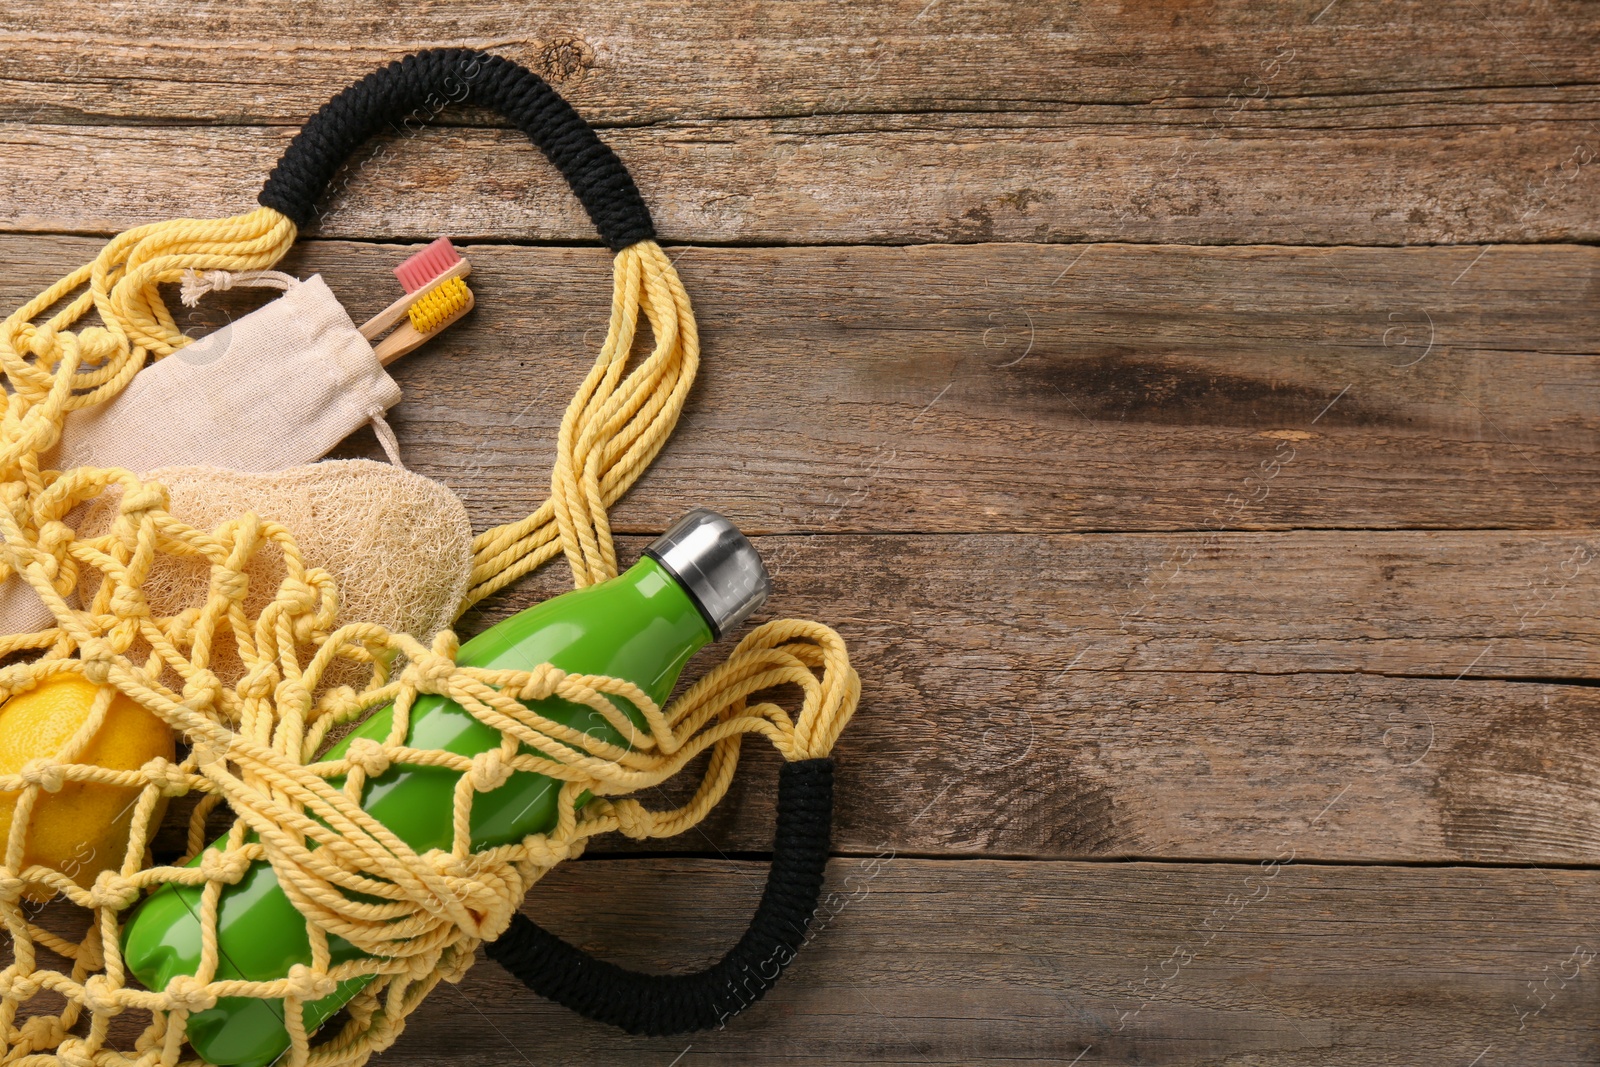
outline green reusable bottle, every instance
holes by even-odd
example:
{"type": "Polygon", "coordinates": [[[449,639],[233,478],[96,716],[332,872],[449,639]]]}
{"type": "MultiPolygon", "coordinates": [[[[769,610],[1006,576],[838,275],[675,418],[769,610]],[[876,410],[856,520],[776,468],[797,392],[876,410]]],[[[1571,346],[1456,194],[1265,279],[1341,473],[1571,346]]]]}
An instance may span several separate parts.
{"type": "MultiPolygon", "coordinates": [[[[691,654],[737,626],[766,599],[771,583],[754,547],[727,519],[701,508],[680,519],[632,568],[615,579],[554,598],[505,620],[461,646],[457,660],[464,665],[524,671],[546,661],[568,672],[609,675],[634,682],[658,704],[664,702],[691,654]]],[[[279,885],[271,864],[259,860],[221,894],[218,917],[219,979],[274,980],[312,959],[305,921],[279,885]]],[[[123,931],[123,949],[129,970],[148,989],[162,991],[176,976],[196,974],[201,955],[200,888],[167,884],[138,906],[123,931]]],[[[418,852],[452,847],[452,797],[459,773],[397,763],[367,783],[361,806],[418,852]]],[[[189,1017],[188,1041],[207,1062],[228,1067],[265,1067],[290,1047],[282,1001],[233,996],[189,1017]]],[[[475,796],[470,823],[474,850],[505,844],[554,828],[559,782],[541,774],[517,771],[499,788],[475,796]]],[[[441,749],[470,757],[501,744],[501,735],[443,696],[423,695],[415,703],[407,746],[441,749]]],[[[620,745],[625,739],[593,709],[553,697],[529,703],[544,716],[620,745]]],[[[303,1006],[305,1030],[313,1032],[372,979],[344,981],[332,995],[303,1006]]],[[[392,726],[392,708],[377,711],[322,758],[339,759],[357,736],[382,741],[392,726]]],[[[334,963],[362,956],[349,942],[329,936],[334,963]]],[[[645,719],[631,704],[616,702],[641,729],[645,719]]]]}

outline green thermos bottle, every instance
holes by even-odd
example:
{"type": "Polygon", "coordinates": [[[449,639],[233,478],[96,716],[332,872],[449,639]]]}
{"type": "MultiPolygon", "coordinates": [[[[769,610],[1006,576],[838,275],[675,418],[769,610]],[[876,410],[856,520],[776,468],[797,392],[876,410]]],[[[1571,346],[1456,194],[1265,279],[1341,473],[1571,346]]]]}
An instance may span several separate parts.
{"type": "MultiPolygon", "coordinates": [[[[657,703],[664,703],[691,654],[739,625],[768,595],[771,581],[753,545],[726,519],[703,508],[687,514],[646,550],[645,557],[618,578],[554,598],[505,620],[461,646],[457,659],[465,666],[525,670],[547,661],[568,672],[609,675],[634,682],[657,703]]],[[[256,862],[238,883],[224,888],[218,905],[219,979],[273,980],[312,959],[304,920],[283,892],[269,863],[256,862]]],[[[175,976],[196,974],[201,954],[200,888],[167,884],[136,908],[122,935],[127,967],[147,989],[162,991],[175,976]]],[[[361,806],[418,852],[452,847],[452,794],[459,775],[451,770],[396,764],[366,784],[361,806]]],[[[289,1047],[282,1002],[235,996],[189,1017],[188,1041],[207,1062],[228,1067],[265,1067],[289,1047]]],[[[516,772],[501,787],[478,795],[470,812],[473,849],[503,845],[554,828],[559,781],[532,772],[516,772]]],[[[501,744],[501,735],[443,696],[423,695],[415,702],[407,745],[473,755],[501,744]]],[[[593,709],[552,698],[531,703],[542,715],[620,745],[624,738],[593,709]]],[[[319,1027],[371,980],[344,981],[334,993],[302,1008],[307,1032],[319,1027]]],[[[322,758],[339,759],[357,736],[382,741],[392,726],[391,709],[377,711],[322,758]]],[[[335,964],[361,956],[347,941],[329,937],[335,964]]],[[[643,729],[645,720],[630,704],[621,709],[643,729]]]]}

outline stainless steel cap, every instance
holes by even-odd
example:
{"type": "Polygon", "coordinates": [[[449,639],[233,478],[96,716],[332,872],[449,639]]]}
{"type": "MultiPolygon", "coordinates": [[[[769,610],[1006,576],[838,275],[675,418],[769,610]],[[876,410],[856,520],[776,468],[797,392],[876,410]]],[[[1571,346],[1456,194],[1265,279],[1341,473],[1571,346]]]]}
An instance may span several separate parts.
{"type": "Polygon", "coordinates": [[[677,578],[696,602],[718,639],[736,628],[766,600],[771,591],[771,580],[756,549],[728,519],[708,509],[698,508],[683,516],[644,552],[677,578]]]}

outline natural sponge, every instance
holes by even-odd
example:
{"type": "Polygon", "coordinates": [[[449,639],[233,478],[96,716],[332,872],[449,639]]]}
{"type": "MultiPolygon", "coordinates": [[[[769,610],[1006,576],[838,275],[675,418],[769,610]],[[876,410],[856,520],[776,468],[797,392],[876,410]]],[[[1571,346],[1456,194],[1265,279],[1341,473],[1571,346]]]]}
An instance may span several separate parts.
{"type": "MultiPolygon", "coordinates": [[[[162,467],[143,476],[168,488],[172,516],[198,529],[209,530],[248,511],[283,524],[293,535],[304,562],[330,572],[341,594],[338,622],[370,622],[426,640],[452,623],[466,589],[473,563],[471,526],[462,503],[448,487],[398,467],[365,459],[317,462],[271,473],[245,473],[206,467],[162,467]]],[[[203,560],[161,555],[142,588],[154,615],[173,615],[204,604],[212,575],[203,560]]],[[[252,619],[270,602],[287,572],[281,551],[268,544],[256,553],[245,571],[250,585],[243,606],[252,619]]],[[[112,491],[95,501],[79,528],[81,537],[108,531],[118,512],[118,494],[112,491]]],[[[243,671],[230,642],[218,642],[213,670],[229,684],[243,671]]],[[[93,598],[93,589],[85,589],[85,602],[93,598]]]]}

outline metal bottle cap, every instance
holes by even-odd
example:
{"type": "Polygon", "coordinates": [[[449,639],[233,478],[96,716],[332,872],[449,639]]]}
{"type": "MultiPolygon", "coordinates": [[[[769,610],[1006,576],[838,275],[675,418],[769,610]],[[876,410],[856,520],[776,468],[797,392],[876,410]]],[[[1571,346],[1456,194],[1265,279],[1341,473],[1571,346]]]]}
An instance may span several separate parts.
{"type": "Polygon", "coordinates": [[[737,627],[766,600],[771,590],[771,580],[755,548],[728,519],[710,510],[701,507],[687,513],[644,551],[678,580],[698,606],[718,639],[737,627]]]}

